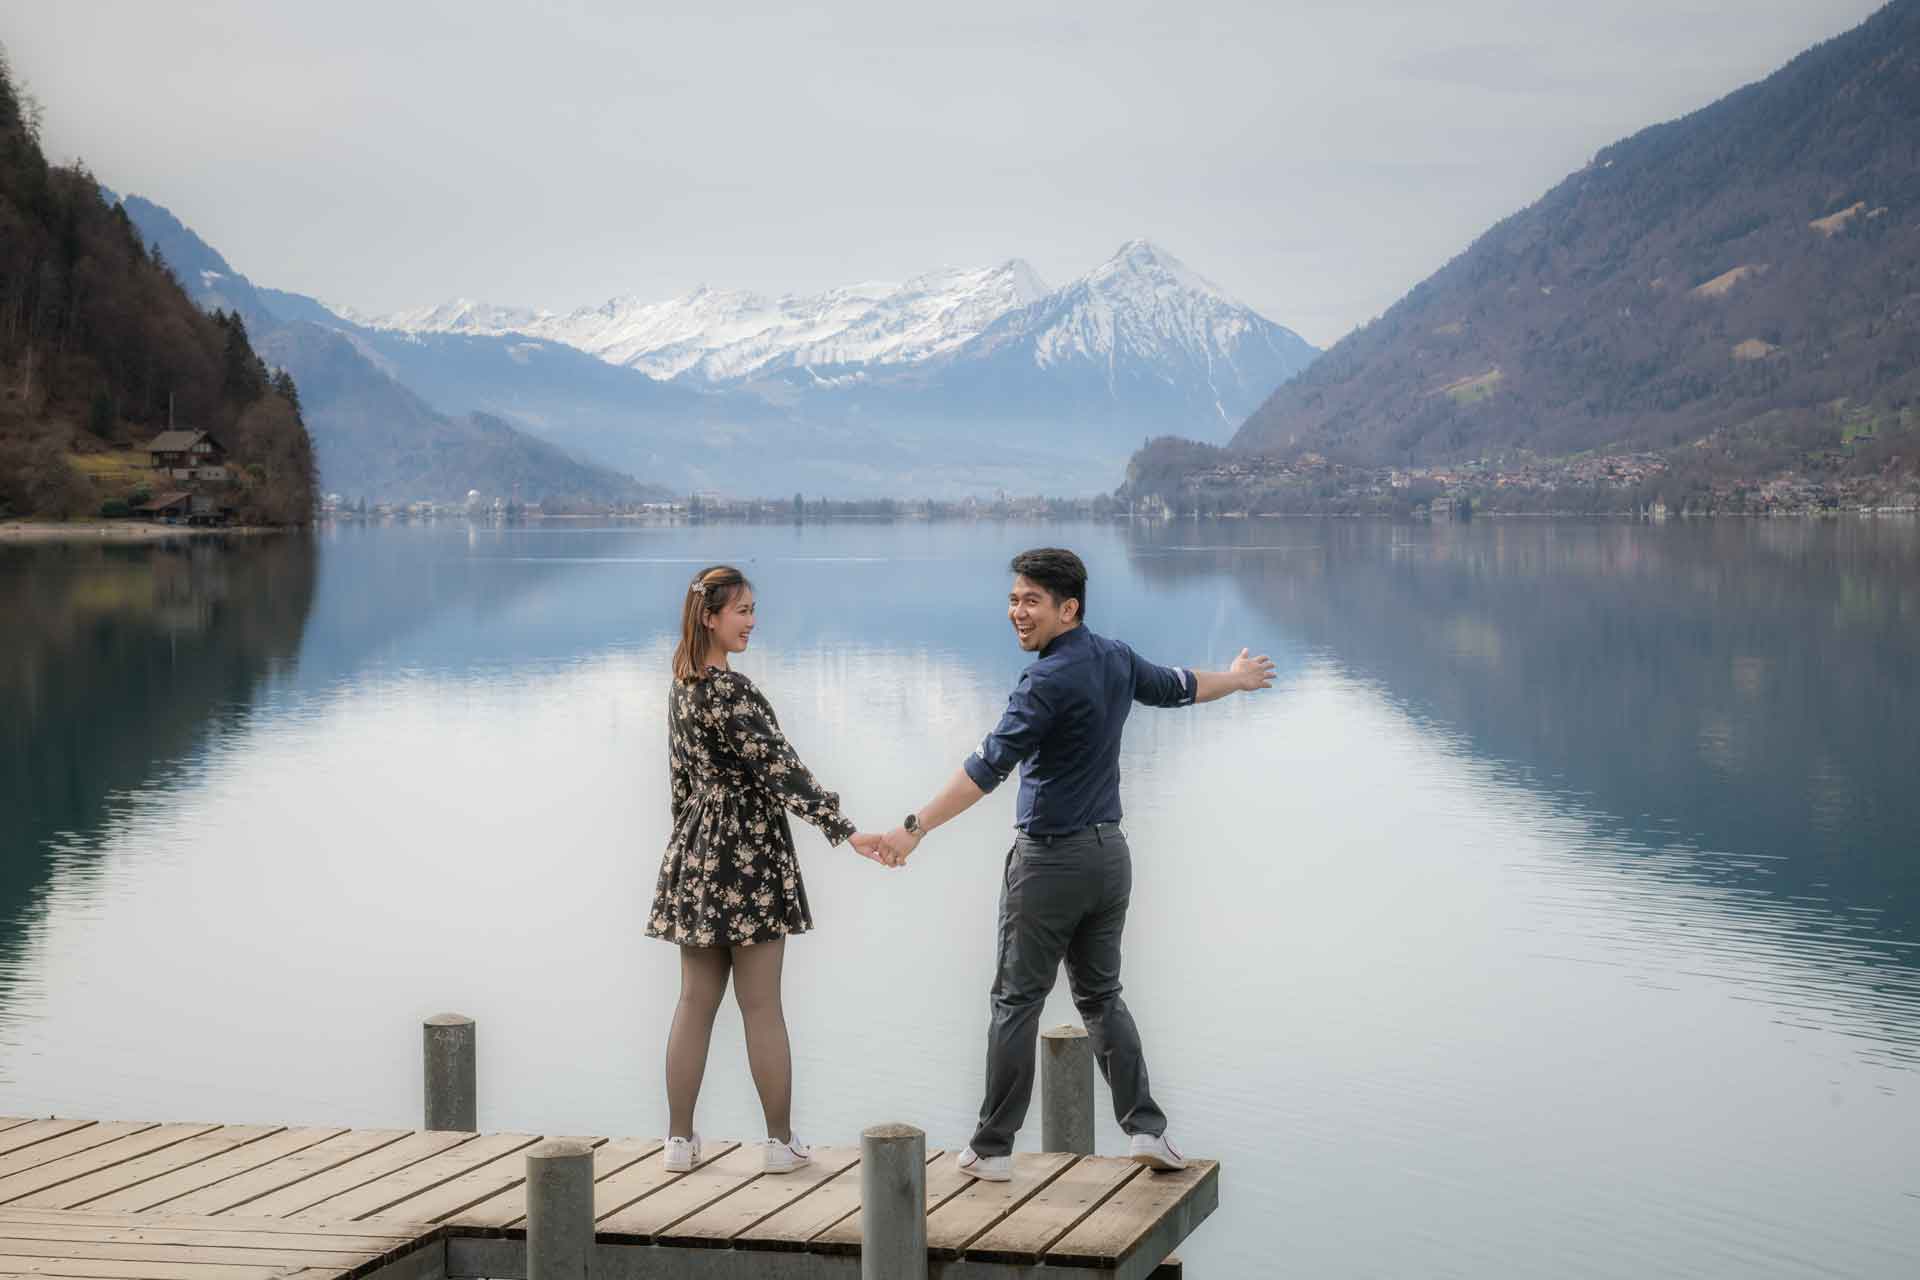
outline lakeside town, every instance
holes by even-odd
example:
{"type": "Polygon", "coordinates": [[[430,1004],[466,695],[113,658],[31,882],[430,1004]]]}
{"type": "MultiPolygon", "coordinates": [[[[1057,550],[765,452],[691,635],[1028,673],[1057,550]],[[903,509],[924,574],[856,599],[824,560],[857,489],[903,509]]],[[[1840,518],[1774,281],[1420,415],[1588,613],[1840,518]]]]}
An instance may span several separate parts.
{"type": "Polygon", "coordinates": [[[1711,473],[1691,460],[1658,453],[1637,452],[1545,459],[1527,455],[1425,467],[1353,467],[1311,452],[1293,458],[1233,456],[1187,473],[1175,496],[1152,495],[1135,506],[1169,515],[1242,516],[1272,514],[1381,515],[1419,518],[1475,514],[1606,515],[1818,515],[1845,512],[1920,512],[1920,477],[1891,465],[1882,473],[1854,474],[1819,461],[1762,475],[1721,468],[1711,473]]]}
{"type": "MultiPolygon", "coordinates": [[[[609,505],[523,498],[471,489],[460,501],[371,502],[334,492],[319,497],[316,514],[322,522],[412,523],[455,519],[499,523],[559,519],[786,521],[814,519],[1166,519],[1195,516],[1336,515],[1423,519],[1494,515],[1807,515],[1920,512],[1920,479],[1891,466],[1878,475],[1815,465],[1765,476],[1688,475],[1667,453],[1637,452],[1542,459],[1528,455],[1439,466],[1370,468],[1344,465],[1312,452],[1293,457],[1221,455],[1212,465],[1188,470],[1172,498],[1152,490],[1144,477],[1135,476],[1115,494],[1069,497],[992,495],[944,499],[898,496],[859,499],[743,497],[709,490],[680,498],[609,505]]],[[[208,431],[175,429],[95,470],[116,492],[99,504],[98,522],[222,528],[232,523],[231,468],[225,447],[208,431]]]]}

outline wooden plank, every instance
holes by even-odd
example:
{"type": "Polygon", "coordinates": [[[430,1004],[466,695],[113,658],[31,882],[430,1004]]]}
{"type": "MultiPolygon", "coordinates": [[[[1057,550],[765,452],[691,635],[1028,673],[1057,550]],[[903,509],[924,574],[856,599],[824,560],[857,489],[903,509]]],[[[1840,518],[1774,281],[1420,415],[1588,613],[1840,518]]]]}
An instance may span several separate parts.
{"type": "Polygon", "coordinates": [[[759,1222],[776,1214],[858,1163],[861,1153],[858,1147],[822,1147],[815,1147],[813,1163],[787,1174],[764,1176],[678,1223],[658,1237],[658,1244],[683,1247],[723,1246],[759,1222]]]}
{"type": "MultiPolygon", "coordinates": [[[[524,1148],[516,1148],[428,1190],[373,1214],[362,1215],[358,1220],[371,1221],[389,1218],[417,1222],[438,1223],[507,1190],[525,1185],[527,1157],[524,1148]]],[[[598,1136],[568,1140],[583,1142],[596,1150],[608,1140],[598,1136]]]]}
{"type": "Polygon", "coordinates": [[[1186,1170],[1170,1173],[1150,1173],[1134,1178],[1046,1251],[1047,1264],[1149,1273],[1217,1206],[1218,1164],[1211,1161],[1190,1161],[1186,1170]]]}
{"type": "Polygon", "coordinates": [[[776,1251],[802,1251],[810,1239],[859,1208],[861,1194],[860,1171],[858,1162],[832,1177],[810,1194],[758,1223],[751,1230],[736,1237],[734,1243],[737,1248],[776,1251]]]}
{"type": "Polygon", "coordinates": [[[0,1241],[84,1241],[111,1243],[263,1249],[290,1248],[305,1252],[356,1256],[384,1252],[396,1246],[396,1241],[389,1237],[336,1234],[295,1235],[281,1232],[246,1230],[206,1231],[174,1228],[156,1229],[141,1227],[80,1224],[13,1223],[0,1226],[0,1241]]]}
{"type": "MultiPolygon", "coordinates": [[[[862,1220],[860,1212],[858,1167],[845,1176],[854,1178],[854,1210],[823,1229],[808,1241],[805,1247],[811,1251],[836,1254],[858,1254],[862,1240],[862,1220]]],[[[926,1201],[929,1214],[973,1184],[974,1180],[959,1172],[955,1160],[940,1153],[929,1158],[926,1179],[926,1201]]]]}
{"type": "Polygon", "coordinates": [[[1012,1180],[998,1183],[975,1180],[932,1212],[927,1219],[928,1244],[931,1256],[949,1260],[960,1257],[966,1245],[1008,1217],[1012,1212],[1041,1191],[1076,1162],[1077,1156],[1065,1153],[1019,1153],[1014,1156],[1012,1180]]]}
{"type": "Polygon", "coordinates": [[[332,1221],[355,1221],[378,1214],[385,1220],[415,1221],[405,1215],[404,1202],[440,1187],[503,1156],[524,1151],[542,1140],[538,1134],[507,1133],[478,1136],[461,1144],[284,1216],[296,1219],[332,1221]]]}
{"type": "Polygon", "coordinates": [[[625,1208],[599,1220],[597,1230],[601,1235],[630,1243],[651,1242],[657,1234],[761,1176],[764,1157],[759,1144],[739,1145],[725,1156],[704,1162],[702,1166],[625,1208]]]}
{"type": "Polygon", "coordinates": [[[174,1245],[146,1242],[109,1242],[86,1240],[45,1241],[0,1239],[0,1268],[12,1265],[11,1260],[18,1257],[37,1257],[123,1261],[200,1261],[215,1265],[262,1265],[286,1269],[309,1266],[347,1269],[379,1256],[384,1250],[363,1250],[355,1252],[332,1252],[301,1250],[282,1244],[259,1247],[232,1246],[174,1245]]]}
{"type": "MultiPolygon", "coordinates": [[[[289,1217],[325,1200],[373,1182],[396,1171],[470,1141],[474,1135],[439,1131],[405,1133],[400,1139],[333,1166],[220,1213],[251,1217],[289,1217]]],[[[302,1159],[297,1156],[268,1167],[268,1171],[302,1159]]],[[[180,1203],[168,1206],[171,1211],[180,1212],[180,1203]]],[[[324,1151],[328,1143],[315,1150],[324,1151]]]]}
{"type": "MultiPolygon", "coordinates": [[[[526,1213],[524,1174],[522,1181],[490,1198],[452,1215],[445,1220],[446,1224],[466,1229],[503,1230],[522,1222],[526,1213]]],[[[659,1152],[663,1146],[662,1140],[626,1138],[606,1142],[594,1149],[594,1179],[597,1184],[659,1152]]],[[[596,1204],[604,1199],[596,1185],[596,1204]]]]}
{"type": "Polygon", "coordinates": [[[87,1120],[46,1119],[33,1121],[25,1125],[13,1127],[0,1134],[0,1155],[8,1155],[54,1138],[60,1137],[72,1132],[95,1126],[96,1122],[87,1120]]]}
{"type": "Polygon", "coordinates": [[[376,1238],[396,1242],[414,1239],[422,1232],[419,1224],[377,1224],[366,1226],[292,1222],[282,1219],[215,1218],[180,1215],[165,1211],[142,1213],[0,1208],[0,1230],[21,1224],[71,1225],[77,1229],[123,1228],[199,1231],[211,1233],[267,1233],[289,1238],[302,1237],[376,1238]]]}
{"type": "Polygon", "coordinates": [[[33,1122],[31,1117],[0,1117],[0,1133],[33,1122]]]}
{"type": "Polygon", "coordinates": [[[271,1193],[280,1192],[306,1180],[397,1143],[411,1135],[407,1130],[351,1130],[231,1179],[176,1198],[161,1206],[166,1212],[191,1215],[212,1215],[233,1212],[255,1213],[253,1206],[271,1193]]]}
{"type": "MultiPolygon", "coordinates": [[[[39,1136],[0,1156],[0,1179],[157,1127],[152,1122],[117,1122],[106,1124],[87,1122],[49,1121],[44,1129],[34,1126],[39,1136]]],[[[23,1130],[0,1136],[0,1142],[19,1134],[26,1136],[23,1130]]]]}
{"type": "Polygon", "coordinates": [[[1030,1265],[1039,1262],[1048,1248],[1074,1228],[1131,1179],[1144,1173],[1143,1167],[1123,1158],[1083,1157],[997,1225],[966,1246],[964,1257],[969,1260],[1030,1265]]]}
{"type": "Polygon", "coordinates": [[[17,1206],[70,1209],[229,1152],[279,1132],[280,1126],[224,1126],[113,1166],[12,1201],[17,1206]]]}
{"type": "Polygon", "coordinates": [[[144,1127],[105,1143],[0,1179],[0,1203],[13,1203],[42,1190],[75,1180],[101,1170],[196,1137],[217,1127],[205,1124],[177,1124],[144,1127]]]}
{"type": "Polygon", "coordinates": [[[94,1280],[274,1280],[287,1274],[289,1268],[275,1265],[221,1265],[200,1261],[178,1262],[146,1261],[132,1262],[78,1259],[8,1257],[0,1259],[0,1277],[85,1277],[94,1280]]]}
{"type": "Polygon", "coordinates": [[[194,1164],[87,1202],[87,1209],[136,1211],[153,1208],[305,1150],[348,1131],[337,1128],[291,1128],[194,1164]]]}
{"type": "MultiPolygon", "coordinates": [[[[666,1172],[662,1156],[651,1156],[595,1184],[595,1219],[600,1222],[671,1185],[685,1175],[666,1172]]],[[[737,1142],[707,1142],[703,1148],[703,1160],[695,1168],[695,1173],[725,1157],[737,1148],[737,1142]]]]}

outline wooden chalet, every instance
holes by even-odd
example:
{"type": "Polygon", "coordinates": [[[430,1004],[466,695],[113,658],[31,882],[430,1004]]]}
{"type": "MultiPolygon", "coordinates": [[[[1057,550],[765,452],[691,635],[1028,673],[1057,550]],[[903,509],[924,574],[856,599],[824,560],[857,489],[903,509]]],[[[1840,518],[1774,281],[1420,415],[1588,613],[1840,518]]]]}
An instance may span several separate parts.
{"type": "Polygon", "coordinates": [[[226,449],[207,432],[194,430],[170,430],[160,434],[146,446],[153,470],[165,472],[173,480],[220,481],[226,479],[226,449]]]}

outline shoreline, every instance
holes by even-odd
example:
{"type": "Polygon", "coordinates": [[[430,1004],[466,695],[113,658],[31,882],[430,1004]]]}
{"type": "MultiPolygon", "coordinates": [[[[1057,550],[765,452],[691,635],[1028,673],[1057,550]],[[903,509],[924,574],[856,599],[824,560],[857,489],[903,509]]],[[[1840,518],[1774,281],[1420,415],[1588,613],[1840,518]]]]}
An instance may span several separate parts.
{"type": "Polygon", "coordinates": [[[68,522],[26,519],[0,521],[0,543],[67,541],[142,543],[211,536],[254,536],[282,532],[277,528],[262,526],[233,526],[215,527],[153,524],[133,521],[79,520],[68,522]]]}

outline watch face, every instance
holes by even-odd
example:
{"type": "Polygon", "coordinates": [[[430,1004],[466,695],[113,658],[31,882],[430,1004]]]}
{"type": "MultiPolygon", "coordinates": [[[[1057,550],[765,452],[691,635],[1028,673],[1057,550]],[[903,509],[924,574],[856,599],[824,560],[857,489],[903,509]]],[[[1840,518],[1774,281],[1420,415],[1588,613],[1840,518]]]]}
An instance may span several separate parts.
{"type": "Polygon", "coordinates": [[[903,825],[906,831],[911,834],[917,833],[919,829],[917,814],[909,814],[904,821],[903,825]]]}

